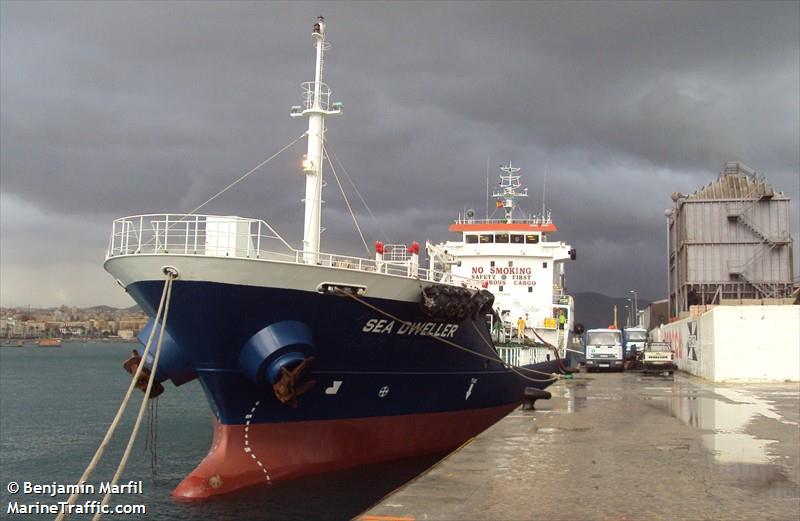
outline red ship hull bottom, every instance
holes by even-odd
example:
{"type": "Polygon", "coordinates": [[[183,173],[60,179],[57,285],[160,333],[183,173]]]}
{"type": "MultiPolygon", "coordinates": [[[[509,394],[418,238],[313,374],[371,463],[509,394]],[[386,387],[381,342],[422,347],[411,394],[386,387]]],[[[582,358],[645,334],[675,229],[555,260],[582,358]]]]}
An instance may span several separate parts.
{"type": "Polygon", "coordinates": [[[386,417],[240,425],[224,425],[215,421],[212,445],[207,456],[175,489],[171,495],[179,498],[200,499],[229,493],[242,488],[261,485],[266,486],[273,482],[363,465],[454,450],[513,410],[519,404],[511,404],[485,409],[386,417]]]}

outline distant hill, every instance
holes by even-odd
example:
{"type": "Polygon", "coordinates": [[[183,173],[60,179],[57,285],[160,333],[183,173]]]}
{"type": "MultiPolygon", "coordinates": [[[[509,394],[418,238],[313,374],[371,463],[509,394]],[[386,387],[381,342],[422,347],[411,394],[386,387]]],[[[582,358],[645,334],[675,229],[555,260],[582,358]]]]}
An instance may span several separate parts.
{"type": "Polygon", "coordinates": [[[106,305],[100,305],[94,306],[87,308],[82,308],[82,311],[100,313],[111,313],[120,311],[130,313],[138,313],[142,311],[140,307],[136,304],[128,307],[122,308],[118,308],[106,305]]]}
{"type": "Polygon", "coordinates": [[[82,311],[100,314],[103,313],[112,313],[120,310],[119,309],[111,306],[105,305],[98,305],[85,308],[81,308],[82,311]]]}
{"type": "MultiPolygon", "coordinates": [[[[616,303],[618,312],[618,325],[624,326],[627,311],[624,307],[628,304],[627,297],[610,297],[603,294],[592,292],[575,293],[573,296],[575,303],[575,322],[583,324],[586,329],[595,328],[604,328],[613,323],[613,307],[616,303]]],[[[650,301],[638,298],[638,306],[640,310],[646,308],[650,301]]]]}

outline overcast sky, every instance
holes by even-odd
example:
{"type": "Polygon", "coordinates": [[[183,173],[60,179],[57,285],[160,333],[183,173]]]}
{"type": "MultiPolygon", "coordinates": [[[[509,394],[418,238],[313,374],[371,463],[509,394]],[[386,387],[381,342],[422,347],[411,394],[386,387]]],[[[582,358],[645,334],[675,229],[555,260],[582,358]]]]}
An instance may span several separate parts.
{"type": "MultiPolygon", "coordinates": [[[[289,107],[300,102],[299,83],[313,79],[312,25],[317,15],[325,15],[332,48],[326,56],[326,80],[346,113],[328,120],[328,148],[341,160],[375,214],[375,221],[348,191],[367,238],[400,243],[449,240],[448,223],[467,207],[484,213],[487,160],[494,183],[497,165],[508,160],[521,167],[531,197],[521,205],[530,212],[540,207],[543,178],[547,171],[546,202],[560,231],[554,237],[577,247],[578,261],[568,264],[568,289],[621,296],[634,287],[647,299],[665,298],[665,211],[673,191],[688,193],[715,179],[725,160],[743,160],[791,197],[796,263],[800,196],[800,11],[798,2],[632,3],[369,2],[345,3],[211,2],[1,2],[0,7],[0,193],[0,305],[129,305],[133,302],[102,269],[111,221],[120,215],[188,211],[304,132],[306,122],[288,117],[289,107]]],[[[266,219],[297,246],[302,234],[303,176],[298,166],[306,145],[302,141],[202,211],[266,219]]],[[[322,250],[365,254],[335,182],[328,176],[322,250]]]]}

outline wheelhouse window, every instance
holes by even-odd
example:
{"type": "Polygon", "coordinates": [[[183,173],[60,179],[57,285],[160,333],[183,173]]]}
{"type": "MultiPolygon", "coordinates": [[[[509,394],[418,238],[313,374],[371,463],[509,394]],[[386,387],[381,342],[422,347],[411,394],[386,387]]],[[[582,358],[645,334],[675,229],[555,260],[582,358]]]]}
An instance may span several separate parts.
{"type": "Polygon", "coordinates": [[[508,267],[513,267],[513,262],[514,261],[510,260],[508,262],[508,267]]]}
{"type": "Polygon", "coordinates": [[[474,244],[474,243],[478,243],[478,236],[474,234],[465,234],[465,243],[474,244]]]}
{"type": "Polygon", "coordinates": [[[525,242],[525,236],[521,234],[514,234],[510,235],[510,242],[516,244],[521,244],[525,242]]]}
{"type": "Polygon", "coordinates": [[[535,244],[539,242],[539,235],[537,234],[529,234],[525,236],[526,243],[531,244],[535,244]]]}
{"type": "Polygon", "coordinates": [[[503,292],[503,288],[505,287],[502,286],[498,286],[498,290],[499,292],[503,292]]]}
{"type": "Polygon", "coordinates": [[[493,243],[494,241],[494,236],[491,234],[481,234],[479,237],[479,242],[482,243],[493,243]]]}
{"type": "Polygon", "coordinates": [[[507,234],[496,234],[495,237],[495,242],[498,243],[509,243],[509,235],[507,234]]]}

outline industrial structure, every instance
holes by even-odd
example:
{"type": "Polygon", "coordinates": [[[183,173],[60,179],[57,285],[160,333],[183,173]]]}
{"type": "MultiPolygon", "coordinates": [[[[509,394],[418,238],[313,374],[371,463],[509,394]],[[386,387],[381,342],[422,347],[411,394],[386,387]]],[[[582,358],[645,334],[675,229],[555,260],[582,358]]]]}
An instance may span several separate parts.
{"type": "Polygon", "coordinates": [[[722,304],[743,299],[780,299],[791,297],[793,286],[792,240],[790,230],[790,198],[769,184],[765,177],[740,162],[726,162],[725,167],[716,180],[687,196],[677,192],[672,195],[674,206],[665,212],[668,223],[668,289],[670,318],[686,316],[691,305],[722,304]]]}

